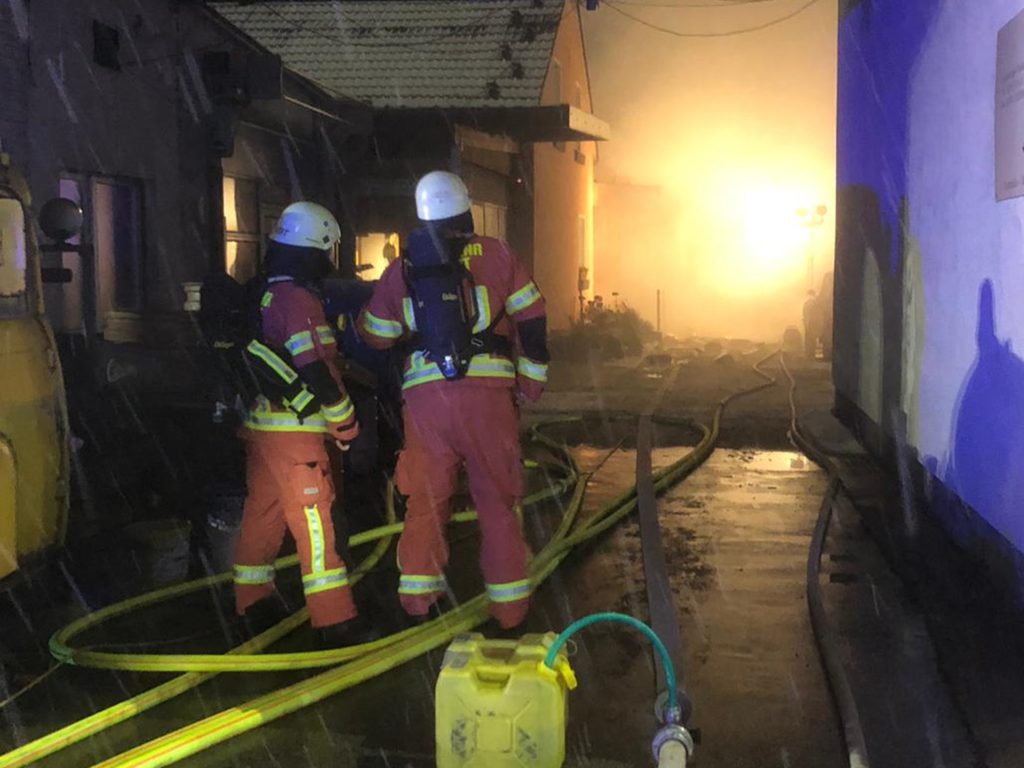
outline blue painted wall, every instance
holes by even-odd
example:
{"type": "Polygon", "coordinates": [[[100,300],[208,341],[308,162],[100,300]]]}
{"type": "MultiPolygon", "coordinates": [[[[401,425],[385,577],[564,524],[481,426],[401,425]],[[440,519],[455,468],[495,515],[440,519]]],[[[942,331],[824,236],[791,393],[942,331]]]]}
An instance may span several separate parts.
{"type": "Polygon", "coordinates": [[[906,195],[907,182],[906,169],[910,74],[940,0],[864,0],[840,21],[839,48],[837,184],[840,188],[846,185],[863,185],[874,190],[879,197],[884,218],[892,227],[895,247],[898,228],[900,200],[906,195]]]}
{"type": "Polygon", "coordinates": [[[931,473],[980,515],[981,527],[1024,552],[1024,363],[1018,353],[1024,340],[1024,198],[998,203],[995,198],[994,115],[997,36],[1000,29],[1024,9],[1023,0],[864,0],[840,21],[838,103],[838,191],[835,378],[837,389],[893,437],[908,442],[931,473]]]}

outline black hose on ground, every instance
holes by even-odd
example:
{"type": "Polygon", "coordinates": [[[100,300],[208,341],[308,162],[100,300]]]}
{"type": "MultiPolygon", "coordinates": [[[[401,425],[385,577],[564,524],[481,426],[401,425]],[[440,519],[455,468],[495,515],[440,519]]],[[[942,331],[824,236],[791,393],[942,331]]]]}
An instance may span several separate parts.
{"type": "Polygon", "coordinates": [[[817,447],[802,434],[798,422],[795,398],[796,380],[786,365],[785,354],[780,354],[780,365],[790,383],[789,398],[791,418],[789,436],[794,445],[829,474],[829,486],[821,504],[808,555],[806,593],[812,628],[835,705],[839,713],[850,768],[869,768],[870,761],[856,700],[842,661],[838,637],[828,622],[820,584],[820,561],[835,501],[842,488],[835,463],[829,455],[817,447]]]}

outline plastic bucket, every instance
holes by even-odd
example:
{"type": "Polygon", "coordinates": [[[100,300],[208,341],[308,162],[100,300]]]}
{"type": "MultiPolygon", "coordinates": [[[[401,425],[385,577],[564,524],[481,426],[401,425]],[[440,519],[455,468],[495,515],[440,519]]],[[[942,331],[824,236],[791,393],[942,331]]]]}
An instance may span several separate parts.
{"type": "Polygon", "coordinates": [[[222,573],[232,570],[234,553],[239,535],[245,498],[245,488],[216,486],[208,491],[206,503],[207,514],[206,519],[206,532],[208,547],[209,564],[214,573],[222,573]]]}
{"type": "Polygon", "coordinates": [[[185,580],[188,574],[191,523],[177,518],[166,518],[157,520],[137,522],[126,527],[124,532],[141,580],[146,586],[165,586],[185,580]]]}

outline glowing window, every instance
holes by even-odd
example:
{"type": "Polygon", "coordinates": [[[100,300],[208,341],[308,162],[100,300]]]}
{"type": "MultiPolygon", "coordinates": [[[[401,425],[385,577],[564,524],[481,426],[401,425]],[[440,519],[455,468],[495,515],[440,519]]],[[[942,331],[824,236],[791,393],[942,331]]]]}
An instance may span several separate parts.
{"type": "Polygon", "coordinates": [[[358,268],[358,278],[365,280],[375,280],[379,278],[388,264],[398,256],[400,247],[398,235],[393,233],[369,233],[356,237],[356,263],[358,268]]]}
{"type": "Polygon", "coordinates": [[[252,180],[225,176],[223,180],[223,210],[225,234],[225,268],[228,274],[240,282],[245,283],[258,272],[260,257],[260,215],[258,182],[252,180]]]}

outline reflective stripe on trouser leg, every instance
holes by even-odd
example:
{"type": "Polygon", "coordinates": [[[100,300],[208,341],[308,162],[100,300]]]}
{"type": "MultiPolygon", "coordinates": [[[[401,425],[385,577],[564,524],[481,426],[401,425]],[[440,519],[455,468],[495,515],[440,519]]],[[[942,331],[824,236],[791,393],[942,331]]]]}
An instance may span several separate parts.
{"type": "Polygon", "coordinates": [[[307,574],[303,576],[303,586],[304,592],[307,596],[331,590],[349,586],[348,572],[344,566],[340,568],[307,574]]]}
{"type": "Polygon", "coordinates": [[[322,523],[319,510],[317,505],[303,507],[306,518],[310,547],[310,565],[311,573],[325,572],[325,546],[322,523]]]}
{"type": "Polygon", "coordinates": [[[458,411],[442,399],[423,398],[408,400],[404,412],[406,443],[396,469],[396,480],[401,491],[408,496],[404,528],[398,544],[398,556],[402,575],[399,591],[401,604],[407,613],[419,616],[426,614],[430,607],[447,590],[443,572],[449,558],[445,530],[450,512],[450,500],[456,488],[459,459],[450,447],[449,433],[458,411]]]}
{"type": "Polygon", "coordinates": [[[258,585],[272,583],[275,578],[275,568],[271,565],[250,565],[236,564],[233,566],[234,576],[234,583],[241,585],[258,585]]]}
{"type": "Polygon", "coordinates": [[[278,553],[285,534],[286,526],[278,486],[271,468],[272,460],[261,447],[266,439],[261,436],[246,442],[246,497],[239,534],[233,555],[233,588],[237,613],[244,614],[249,607],[273,594],[275,573],[271,564],[278,553]]]}
{"type": "Polygon", "coordinates": [[[314,450],[307,450],[293,455],[289,463],[280,467],[284,474],[283,484],[288,495],[286,510],[288,525],[296,542],[303,581],[306,604],[309,610],[311,626],[320,628],[352,619],[357,613],[348,582],[348,575],[343,562],[336,551],[334,529],[330,511],[334,498],[334,491],[325,450],[320,442],[314,450]]]}
{"type": "Polygon", "coordinates": [[[460,403],[465,414],[460,432],[460,454],[464,456],[471,495],[478,511],[478,523],[481,533],[480,563],[490,599],[489,612],[504,627],[515,626],[525,618],[529,606],[530,586],[527,576],[527,549],[519,519],[516,513],[522,489],[521,460],[516,414],[510,394],[497,390],[483,390],[479,392],[467,392],[460,403]]]}
{"type": "Polygon", "coordinates": [[[333,526],[329,518],[322,513],[318,503],[302,507],[308,543],[307,562],[303,564],[303,590],[313,626],[324,626],[346,620],[355,615],[355,607],[352,601],[347,570],[334,549],[333,526]]]}
{"type": "Polygon", "coordinates": [[[413,616],[422,616],[427,614],[429,610],[447,590],[448,586],[444,576],[430,576],[403,574],[400,579],[398,591],[400,602],[405,612],[413,616]]]}
{"type": "Polygon", "coordinates": [[[490,612],[500,625],[505,628],[517,626],[526,618],[532,586],[530,579],[523,579],[516,581],[496,584],[490,583],[486,585],[487,594],[491,603],[490,612]]]}
{"type": "Polygon", "coordinates": [[[399,588],[399,594],[404,595],[430,595],[436,593],[444,593],[447,589],[447,583],[444,576],[434,576],[412,575],[404,574],[400,577],[399,588]]]}
{"type": "Polygon", "coordinates": [[[489,599],[493,602],[498,603],[509,603],[519,601],[530,597],[532,587],[529,579],[523,579],[518,581],[495,584],[487,584],[486,587],[489,599]]]}

